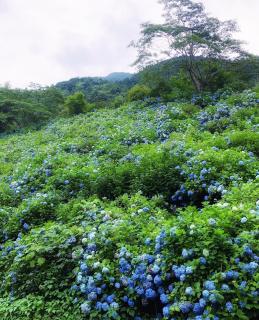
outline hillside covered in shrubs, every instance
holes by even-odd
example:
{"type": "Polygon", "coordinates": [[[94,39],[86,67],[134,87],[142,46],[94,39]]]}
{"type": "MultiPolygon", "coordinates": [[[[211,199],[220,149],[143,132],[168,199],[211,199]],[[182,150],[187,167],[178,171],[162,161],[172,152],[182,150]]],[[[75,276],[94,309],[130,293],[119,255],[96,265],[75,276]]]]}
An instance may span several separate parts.
{"type": "Polygon", "coordinates": [[[154,98],[128,103],[118,108],[94,110],[86,114],[54,121],[40,130],[6,136],[0,140],[0,244],[0,319],[136,319],[258,319],[258,186],[259,182],[258,161],[258,116],[259,96],[257,91],[248,90],[241,93],[212,95],[203,100],[196,95],[191,102],[174,102],[162,103],[154,98]]]}

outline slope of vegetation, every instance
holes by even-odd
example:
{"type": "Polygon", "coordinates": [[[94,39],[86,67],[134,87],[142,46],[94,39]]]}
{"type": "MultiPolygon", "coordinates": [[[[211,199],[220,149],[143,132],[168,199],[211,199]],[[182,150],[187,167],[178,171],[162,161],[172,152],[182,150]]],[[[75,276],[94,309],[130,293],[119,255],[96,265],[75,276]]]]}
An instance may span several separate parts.
{"type": "MultiPolygon", "coordinates": [[[[64,81],[56,84],[56,87],[61,90],[67,96],[75,93],[79,91],[85,95],[86,99],[89,103],[94,103],[98,106],[104,107],[107,106],[107,103],[111,103],[116,96],[125,95],[129,88],[136,84],[137,80],[137,77],[126,78],[122,80],[113,81],[113,79],[116,79],[116,74],[111,74],[111,80],[108,78],[87,77],[83,78],[74,78],[67,81],[64,81]]],[[[120,74],[117,76],[120,77],[120,74]]]]}
{"type": "Polygon", "coordinates": [[[210,96],[209,105],[194,98],[196,104],[172,102],[164,103],[151,99],[129,103],[115,109],[101,109],[71,118],[57,120],[38,131],[7,136],[0,141],[0,318],[8,320],[47,319],[136,319],[258,319],[258,223],[259,203],[258,140],[259,95],[251,90],[241,93],[210,96]]]}
{"type": "MultiPolygon", "coordinates": [[[[142,70],[136,75],[140,83],[150,87],[152,96],[160,96],[167,100],[185,98],[183,99],[190,98],[195,90],[190,78],[186,74],[184,70],[185,66],[184,57],[178,57],[165,60],[159,63],[148,66],[142,70]]],[[[240,59],[235,61],[206,59],[201,57],[195,59],[195,61],[199,62],[208,73],[208,83],[205,91],[210,92],[214,92],[218,90],[223,90],[230,89],[234,91],[239,91],[251,88],[258,82],[259,72],[259,59],[258,55],[253,57],[240,59]]]]}
{"type": "Polygon", "coordinates": [[[184,62],[182,58],[176,58],[167,60],[147,67],[131,77],[126,73],[113,73],[106,78],[99,78],[91,77],[71,79],[67,81],[61,82],[51,87],[36,87],[33,89],[18,89],[0,88],[0,134],[24,130],[39,128],[55,118],[68,115],[88,112],[89,110],[103,108],[116,108],[127,102],[147,98],[154,98],[154,102],[158,98],[162,101],[166,102],[173,101],[177,102],[182,101],[191,100],[201,106],[214,100],[211,97],[219,95],[223,92],[236,92],[253,87],[257,83],[259,71],[258,57],[255,57],[234,62],[224,61],[217,63],[205,59],[202,63],[214,65],[215,76],[209,80],[208,90],[198,94],[184,70],[184,62]],[[80,108],[73,113],[72,109],[67,102],[74,100],[80,104],[80,108]],[[80,95],[80,101],[76,101],[80,95]]]}
{"type": "Polygon", "coordinates": [[[17,89],[13,90],[8,88],[0,88],[0,133],[15,131],[30,127],[38,127],[52,118],[57,116],[62,111],[64,102],[63,94],[57,89],[52,87],[35,90],[23,90],[17,89]]]}

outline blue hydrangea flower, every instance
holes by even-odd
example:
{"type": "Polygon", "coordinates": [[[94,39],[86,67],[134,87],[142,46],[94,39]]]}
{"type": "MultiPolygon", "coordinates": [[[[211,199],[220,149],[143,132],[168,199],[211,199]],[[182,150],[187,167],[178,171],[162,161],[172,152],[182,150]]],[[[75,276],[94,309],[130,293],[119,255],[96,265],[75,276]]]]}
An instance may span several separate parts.
{"type": "Polygon", "coordinates": [[[112,302],[110,306],[112,308],[116,310],[119,309],[119,304],[116,302],[112,302]]]}
{"type": "Polygon", "coordinates": [[[106,302],[110,304],[114,301],[115,295],[114,294],[107,296],[106,301],[108,301],[106,302]]]}
{"type": "Polygon", "coordinates": [[[136,290],[137,294],[140,295],[140,296],[144,294],[144,288],[140,287],[137,287],[136,290]]]}
{"type": "Polygon", "coordinates": [[[158,286],[162,284],[162,280],[160,276],[158,275],[157,274],[154,278],[154,283],[158,286]]]}
{"type": "Polygon", "coordinates": [[[215,226],[217,222],[216,221],[215,219],[211,218],[208,220],[209,225],[211,226],[215,226]]]}
{"type": "Polygon", "coordinates": [[[224,275],[223,273],[223,278],[226,278],[228,280],[237,279],[239,275],[240,274],[236,271],[231,270],[227,271],[224,275]]]}
{"type": "Polygon", "coordinates": [[[168,287],[169,292],[172,292],[174,289],[173,285],[171,283],[168,287]]]}
{"type": "Polygon", "coordinates": [[[191,303],[187,301],[188,302],[181,302],[179,305],[179,309],[180,307],[181,312],[185,314],[190,312],[192,308],[192,304],[191,303]]]}
{"type": "Polygon", "coordinates": [[[193,270],[191,266],[187,266],[185,271],[187,275],[188,274],[192,274],[193,272],[193,270]]]}
{"type": "Polygon", "coordinates": [[[102,279],[102,275],[99,273],[98,272],[95,276],[95,278],[97,281],[101,281],[102,279]]]}
{"type": "Polygon", "coordinates": [[[162,303],[163,304],[167,304],[168,302],[168,295],[167,295],[163,293],[163,294],[160,295],[160,300],[162,303]]]}
{"type": "Polygon", "coordinates": [[[106,274],[109,273],[109,268],[105,267],[102,268],[102,273],[106,274]]]}
{"type": "Polygon", "coordinates": [[[72,244],[76,243],[76,237],[75,236],[71,236],[71,237],[67,239],[66,243],[68,244],[72,244]]]}
{"type": "Polygon", "coordinates": [[[30,230],[29,229],[29,225],[26,223],[23,224],[23,229],[26,231],[30,230]]]}
{"type": "Polygon", "coordinates": [[[244,249],[244,253],[248,255],[252,255],[253,253],[252,249],[248,246],[245,246],[244,249]]]}
{"type": "Polygon", "coordinates": [[[246,281],[242,281],[239,287],[242,289],[244,289],[246,287],[247,283],[246,281]]]}
{"type": "Polygon", "coordinates": [[[185,290],[185,294],[191,296],[189,295],[193,295],[193,291],[192,287],[187,287],[185,290]]]}
{"type": "Polygon", "coordinates": [[[163,313],[164,317],[169,317],[170,315],[170,307],[169,306],[165,306],[164,308],[163,306],[163,313]]]}
{"type": "Polygon", "coordinates": [[[253,274],[255,273],[258,267],[258,263],[257,263],[253,261],[252,262],[245,264],[242,266],[242,270],[248,273],[253,274]]]}
{"type": "Polygon", "coordinates": [[[240,221],[240,222],[244,224],[245,223],[249,220],[245,217],[242,217],[240,221]]]}
{"type": "Polygon", "coordinates": [[[151,241],[150,237],[149,239],[148,237],[145,241],[146,246],[147,245],[150,245],[151,241]]]}
{"type": "Polygon", "coordinates": [[[128,302],[129,307],[134,307],[135,304],[133,300],[131,299],[129,299],[128,302]]]}
{"type": "Polygon", "coordinates": [[[86,303],[81,304],[81,311],[85,314],[89,314],[91,310],[91,309],[88,302],[84,302],[86,303]]]}
{"type": "Polygon", "coordinates": [[[233,306],[231,302],[227,302],[225,306],[227,311],[231,313],[233,310],[233,306]]]}
{"type": "Polygon", "coordinates": [[[82,272],[86,272],[88,269],[87,265],[85,263],[81,263],[80,265],[80,269],[82,272]]]}
{"type": "Polygon", "coordinates": [[[206,281],[204,285],[205,289],[209,290],[210,291],[215,290],[216,289],[215,284],[213,281],[206,281]]]}
{"type": "Polygon", "coordinates": [[[151,269],[152,272],[156,274],[157,273],[160,271],[160,268],[156,263],[151,269]]]}
{"type": "Polygon", "coordinates": [[[225,291],[229,291],[230,289],[228,285],[227,284],[223,284],[221,287],[222,290],[225,291]]]}
{"type": "Polygon", "coordinates": [[[187,275],[184,274],[180,275],[180,281],[183,282],[185,281],[186,277],[186,276],[187,275]]]}
{"type": "Polygon", "coordinates": [[[146,290],[145,295],[147,299],[152,299],[156,298],[157,294],[156,293],[153,289],[150,288],[146,290]]]}
{"type": "Polygon", "coordinates": [[[210,293],[209,292],[208,290],[203,290],[202,294],[204,298],[208,298],[210,293]]]}
{"type": "Polygon", "coordinates": [[[210,302],[215,303],[217,302],[217,299],[215,294],[210,294],[209,299],[210,302]]]}
{"type": "Polygon", "coordinates": [[[164,293],[165,291],[166,290],[162,287],[159,287],[157,290],[158,294],[160,295],[164,293]]]}
{"type": "Polygon", "coordinates": [[[182,252],[182,257],[184,258],[188,258],[189,254],[187,249],[183,249],[182,252]]]}
{"type": "Polygon", "coordinates": [[[193,307],[193,311],[195,315],[201,315],[202,314],[204,309],[199,303],[195,303],[193,307]]]}
{"type": "Polygon", "coordinates": [[[102,310],[104,311],[108,311],[109,310],[109,306],[107,302],[103,302],[105,303],[102,303],[102,310]]]}
{"type": "Polygon", "coordinates": [[[202,308],[206,308],[205,307],[207,303],[205,299],[201,298],[200,300],[199,298],[199,304],[202,308]]]}
{"type": "Polygon", "coordinates": [[[92,292],[88,294],[88,300],[91,301],[97,300],[97,294],[94,292],[92,292]]]}
{"type": "Polygon", "coordinates": [[[98,301],[96,304],[96,309],[100,311],[102,310],[102,302],[98,301]]]}

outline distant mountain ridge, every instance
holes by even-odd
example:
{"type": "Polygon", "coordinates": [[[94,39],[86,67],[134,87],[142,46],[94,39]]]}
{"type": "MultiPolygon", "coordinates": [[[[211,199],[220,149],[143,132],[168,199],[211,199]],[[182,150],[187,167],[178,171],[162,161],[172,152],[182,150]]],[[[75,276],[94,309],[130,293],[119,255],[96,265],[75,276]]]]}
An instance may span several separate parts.
{"type": "Polygon", "coordinates": [[[131,79],[133,76],[133,74],[124,72],[114,72],[104,77],[103,78],[103,79],[114,82],[126,80],[124,79],[131,79]]]}

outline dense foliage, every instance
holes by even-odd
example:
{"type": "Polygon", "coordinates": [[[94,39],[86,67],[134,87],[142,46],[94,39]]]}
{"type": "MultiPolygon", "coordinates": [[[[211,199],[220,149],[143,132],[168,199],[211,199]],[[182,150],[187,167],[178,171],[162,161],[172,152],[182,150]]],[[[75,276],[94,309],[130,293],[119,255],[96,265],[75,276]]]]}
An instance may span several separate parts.
{"type": "Polygon", "coordinates": [[[259,202],[258,142],[259,94],[250,90],[237,94],[225,93],[203,96],[194,96],[192,103],[163,102],[153,99],[132,102],[117,108],[99,109],[67,119],[60,119],[37,131],[3,137],[0,142],[0,318],[5,320],[50,319],[57,320],[64,319],[136,319],[258,319],[258,224],[259,202]]]}
{"type": "Polygon", "coordinates": [[[79,91],[83,93],[88,103],[95,103],[97,107],[107,107],[107,103],[112,104],[115,98],[119,96],[125,96],[128,90],[137,83],[137,77],[126,77],[125,74],[115,73],[107,76],[107,78],[88,77],[82,78],[74,78],[67,81],[64,81],[56,84],[56,87],[61,90],[66,96],[71,95],[79,91]]]}
{"type": "Polygon", "coordinates": [[[178,57],[182,59],[184,63],[184,68],[196,90],[199,92],[206,90],[213,79],[219,75],[215,72],[215,61],[218,62],[222,59],[227,60],[231,60],[239,58],[245,55],[244,51],[239,40],[235,39],[233,34],[238,30],[236,22],[231,20],[225,21],[220,20],[207,14],[203,3],[190,0],[160,0],[164,7],[164,22],[161,24],[143,23],[141,29],[141,36],[138,41],[131,44],[138,49],[138,57],[135,64],[142,66],[151,64],[160,60],[171,57],[178,57]],[[211,63],[204,62],[207,57],[211,63]]]}
{"type": "Polygon", "coordinates": [[[69,115],[77,115],[86,111],[86,103],[84,95],[82,92],[77,92],[72,95],[68,96],[65,101],[65,106],[69,115]]]}
{"type": "MultiPolygon", "coordinates": [[[[185,71],[185,64],[183,58],[173,58],[161,62],[154,65],[148,66],[139,72],[138,75],[140,84],[143,84],[147,86],[151,89],[151,96],[159,96],[168,101],[172,101],[172,99],[182,99],[191,98],[195,90],[195,88],[190,78],[185,71]]],[[[248,89],[254,86],[258,82],[259,68],[259,57],[250,57],[252,58],[241,59],[237,61],[232,61],[222,60],[218,61],[210,59],[198,58],[199,64],[203,64],[203,71],[207,70],[207,82],[205,92],[214,92],[218,90],[229,90],[238,91],[248,89]]]]}
{"type": "Polygon", "coordinates": [[[28,127],[37,127],[51,118],[56,116],[61,112],[64,101],[63,95],[57,88],[51,87],[46,88],[28,89],[24,90],[4,88],[0,88],[0,133],[14,131],[28,127]]]}

